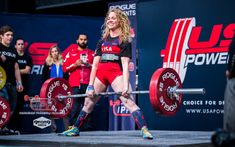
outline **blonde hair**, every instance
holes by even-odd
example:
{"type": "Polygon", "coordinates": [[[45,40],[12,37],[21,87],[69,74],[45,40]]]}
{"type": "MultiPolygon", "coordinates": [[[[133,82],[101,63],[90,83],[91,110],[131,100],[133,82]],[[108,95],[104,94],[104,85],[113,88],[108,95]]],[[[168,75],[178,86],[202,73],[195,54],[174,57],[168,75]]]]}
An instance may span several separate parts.
{"type": "Polygon", "coordinates": [[[58,61],[61,66],[63,62],[63,58],[61,53],[59,47],[55,45],[56,46],[52,46],[49,50],[48,55],[46,59],[46,64],[50,66],[54,63],[51,52],[53,48],[56,48],[59,54],[58,57],[58,61]]]}
{"type": "Polygon", "coordinates": [[[119,37],[120,41],[120,43],[125,42],[125,41],[130,42],[132,41],[131,32],[130,22],[127,15],[122,10],[115,8],[111,9],[110,9],[106,15],[104,24],[102,26],[103,30],[102,31],[102,39],[103,39],[107,38],[110,32],[110,31],[106,24],[107,22],[108,17],[111,12],[114,12],[116,15],[121,31],[121,33],[119,37]]]}

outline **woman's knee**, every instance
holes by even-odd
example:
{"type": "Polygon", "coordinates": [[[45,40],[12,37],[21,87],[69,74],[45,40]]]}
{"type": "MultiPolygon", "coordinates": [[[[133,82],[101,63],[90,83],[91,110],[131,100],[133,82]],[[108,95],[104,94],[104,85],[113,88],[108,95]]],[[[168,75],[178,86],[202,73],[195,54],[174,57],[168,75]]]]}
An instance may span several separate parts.
{"type": "Polygon", "coordinates": [[[90,100],[85,100],[84,105],[84,107],[88,107],[88,108],[92,106],[92,104],[90,100]]]}
{"type": "Polygon", "coordinates": [[[123,103],[126,107],[131,108],[137,107],[136,103],[134,102],[135,101],[129,98],[121,98],[121,99],[123,103]]]}
{"type": "Polygon", "coordinates": [[[84,109],[90,112],[92,111],[95,104],[96,103],[92,100],[90,99],[92,98],[86,98],[84,104],[84,109]]]}

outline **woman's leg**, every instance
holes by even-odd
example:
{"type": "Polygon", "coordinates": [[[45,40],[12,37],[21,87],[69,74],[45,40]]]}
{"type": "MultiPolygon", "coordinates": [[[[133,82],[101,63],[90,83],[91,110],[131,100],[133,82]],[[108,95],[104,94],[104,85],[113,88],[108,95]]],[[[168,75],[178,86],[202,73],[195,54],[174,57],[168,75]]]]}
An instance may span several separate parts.
{"type": "MultiPolygon", "coordinates": [[[[84,105],[77,119],[77,120],[74,125],[75,126],[79,128],[81,127],[83,123],[86,119],[87,117],[92,111],[95,105],[98,101],[100,99],[99,97],[95,97],[91,98],[90,97],[86,97],[85,100],[84,105]]],[[[100,81],[98,78],[96,78],[94,83],[94,87],[95,93],[99,93],[104,91],[106,88],[106,86],[101,82],[100,81]]]]}
{"type": "MultiPolygon", "coordinates": [[[[91,112],[93,109],[96,103],[98,102],[99,98],[100,97],[96,97],[90,98],[91,97],[86,97],[85,100],[84,105],[82,109],[82,111],[85,111],[87,113],[91,113],[91,112]]],[[[96,78],[94,83],[94,87],[95,93],[100,93],[106,90],[107,87],[97,78],[96,78]]]]}
{"type": "MultiPolygon", "coordinates": [[[[140,109],[136,104],[132,95],[129,96],[131,97],[126,98],[122,96],[120,96],[120,100],[122,101],[124,105],[130,112],[130,113],[134,113],[133,112],[140,109]]],[[[123,76],[118,76],[112,83],[111,85],[114,91],[117,92],[122,92],[123,90],[123,76]]],[[[131,85],[129,83],[129,90],[132,91],[131,85]]]]}
{"type": "MultiPolygon", "coordinates": [[[[120,95],[120,99],[123,103],[125,107],[129,110],[133,117],[138,127],[142,130],[142,134],[144,138],[151,139],[153,139],[153,137],[148,131],[146,122],[144,118],[144,116],[142,112],[138,106],[136,104],[132,95],[128,95],[130,96],[128,98],[121,96],[120,95]]],[[[118,76],[112,83],[111,85],[114,91],[117,92],[122,92],[123,90],[123,76],[118,76]]],[[[131,85],[129,83],[129,91],[132,91],[131,85]]]]}
{"type": "MultiPolygon", "coordinates": [[[[82,125],[86,119],[89,114],[90,113],[91,113],[96,103],[98,102],[99,98],[100,97],[96,97],[90,98],[91,97],[86,97],[85,100],[84,105],[81,111],[78,116],[76,121],[72,128],[58,135],[67,136],[79,136],[79,129],[82,125]]],[[[99,93],[104,91],[106,88],[106,86],[101,82],[100,81],[100,80],[96,78],[94,83],[94,87],[95,93],[99,93]]]]}

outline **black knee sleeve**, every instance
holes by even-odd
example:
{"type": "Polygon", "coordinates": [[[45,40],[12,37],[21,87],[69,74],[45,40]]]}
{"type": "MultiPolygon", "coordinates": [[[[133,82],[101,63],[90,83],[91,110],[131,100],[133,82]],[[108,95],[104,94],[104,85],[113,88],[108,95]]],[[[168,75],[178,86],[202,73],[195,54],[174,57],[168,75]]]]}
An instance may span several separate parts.
{"type": "Polygon", "coordinates": [[[137,110],[133,112],[132,111],[132,115],[137,125],[140,129],[144,126],[148,126],[147,125],[142,112],[140,111],[142,110],[137,110]]]}
{"type": "Polygon", "coordinates": [[[82,110],[79,115],[74,125],[74,126],[78,126],[76,127],[80,128],[86,119],[88,115],[88,113],[86,113],[86,112],[82,110]]]}

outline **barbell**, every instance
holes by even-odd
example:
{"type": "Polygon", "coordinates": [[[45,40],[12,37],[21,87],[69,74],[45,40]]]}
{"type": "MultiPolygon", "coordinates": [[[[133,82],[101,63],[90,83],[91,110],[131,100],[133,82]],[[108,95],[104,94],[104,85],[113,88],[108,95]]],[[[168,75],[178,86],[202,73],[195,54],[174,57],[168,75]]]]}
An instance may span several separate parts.
{"type": "MultiPolygon", "coordinates": [[[[151,104],[154,111],[163,115],[171,116],[176,114],[179,109],[182,102],[182,94],[205,94],[205,88],[182,88],[182,84],[180,78],[178,74],[174,69],[170,68],[158,68],[154,73],[151,78],[149,86],[149,90],[137,91],[133,91],[128,94],[149,94],[151,104]]],[[[30,100],[30,106],[33,110],[38,111],[43,111],[50,112],[52,118],[62,118],[68,115],[72,108],[74,98],[86,97],[88,94],[72,94],[72,89],[69,85],[67,81],[61,78],[51,78],[44,82],[40,91],[40,96],[33,97],[25,96],[25,100],[30,100]]],[[[103,92],[101,93],[96,93],[95,96],[121,95],[121,92],[103,92]]]]}

